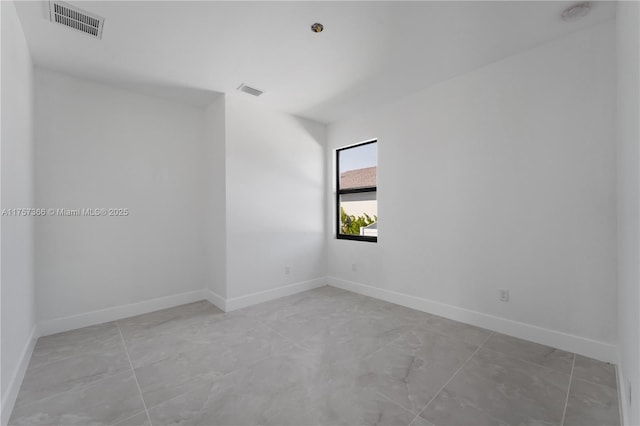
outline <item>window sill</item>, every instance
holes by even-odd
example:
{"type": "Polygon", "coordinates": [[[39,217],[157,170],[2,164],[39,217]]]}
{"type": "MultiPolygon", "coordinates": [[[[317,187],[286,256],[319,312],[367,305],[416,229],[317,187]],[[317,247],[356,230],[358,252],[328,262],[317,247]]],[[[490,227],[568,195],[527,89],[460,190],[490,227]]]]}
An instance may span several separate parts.
{"type": "Polygon", "coordinates": [[[368,236],[352,235],[338,234],[337,237],[338,240],[347,240],[360,241],[377,243],[377,237],[375,236],[368,236]]]}

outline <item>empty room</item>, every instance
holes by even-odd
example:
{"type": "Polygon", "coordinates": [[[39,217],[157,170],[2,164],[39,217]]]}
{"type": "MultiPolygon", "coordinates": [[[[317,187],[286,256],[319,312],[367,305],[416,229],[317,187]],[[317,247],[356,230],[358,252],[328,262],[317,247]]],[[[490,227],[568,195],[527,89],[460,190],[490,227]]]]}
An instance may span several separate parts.
{"type": "Polygon", "coordinates": [[[487,425],[640,426],[640,1],[29,1],[0,1],[1,80],[0,367],[2,425],[224,426],[291,425],[483,426],[487,425]]]}

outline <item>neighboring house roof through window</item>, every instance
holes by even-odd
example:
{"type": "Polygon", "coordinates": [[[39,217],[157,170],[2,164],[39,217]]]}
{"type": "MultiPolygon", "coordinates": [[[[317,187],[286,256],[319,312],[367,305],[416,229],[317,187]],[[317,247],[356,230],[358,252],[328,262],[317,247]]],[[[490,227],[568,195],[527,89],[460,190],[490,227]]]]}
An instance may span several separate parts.
{"type": "Polygon", "coordinates": [[[376,187],[376,182],[377,168],[376,166],[353,170],[341,173],[340,178],[340,189],[344,190],[347,189],[356,189],[361,188],[376,187]]]}

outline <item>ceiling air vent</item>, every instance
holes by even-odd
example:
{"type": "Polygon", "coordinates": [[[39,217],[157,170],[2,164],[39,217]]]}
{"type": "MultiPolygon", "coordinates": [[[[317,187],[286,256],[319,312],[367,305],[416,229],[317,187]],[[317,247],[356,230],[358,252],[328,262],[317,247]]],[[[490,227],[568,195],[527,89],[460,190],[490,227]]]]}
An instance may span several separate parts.
{"type": "Polygon", "coordinates": [[[54,22],[82,32],[96,38],[101,39],[104,21],[104,18],[91,14],[76,7],[61,1],[49,1],[50,16],[50,20],[54,22]]]}
{"type": "Polygon", "coordinates": [[[255,96],[260,96],[264,92],[257,89],[251,87],[244,84],[242,84],[236,89],[238,90],[245,93],[255,96]]]}

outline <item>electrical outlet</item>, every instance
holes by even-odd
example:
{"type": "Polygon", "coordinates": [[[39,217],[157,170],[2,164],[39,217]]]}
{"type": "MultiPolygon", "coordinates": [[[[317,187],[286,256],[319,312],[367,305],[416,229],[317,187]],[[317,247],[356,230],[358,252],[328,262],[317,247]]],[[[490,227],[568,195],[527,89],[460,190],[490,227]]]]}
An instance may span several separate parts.
{"type": "Polygon", "coordinates": [[[499,292],[499,300],[503,302],[508,302],[509,300],[509,290],[507,289],[500,289],[499,292]]]}
{"type": "Polygon", "coordinates": [[[355,272],[357,271],[357,267],[356,263],[352,263],[351,268],[352,271],[355,272]]]}
{"type": "Polygon", "coordinates": [[[291,267],[289,266],[285,266],[285,275],[290,275],[291,271],[291,267]]]}

